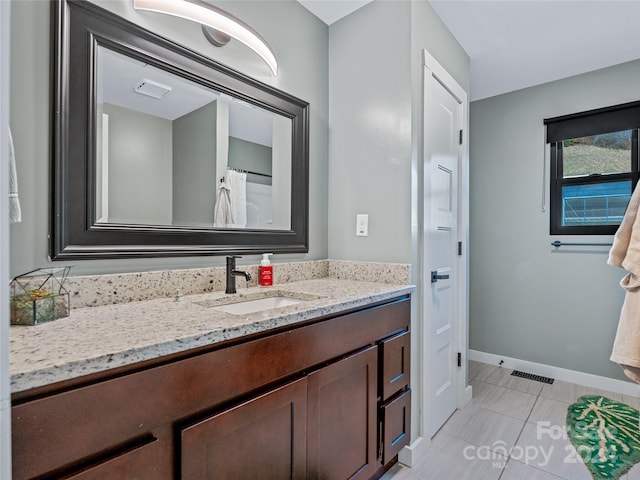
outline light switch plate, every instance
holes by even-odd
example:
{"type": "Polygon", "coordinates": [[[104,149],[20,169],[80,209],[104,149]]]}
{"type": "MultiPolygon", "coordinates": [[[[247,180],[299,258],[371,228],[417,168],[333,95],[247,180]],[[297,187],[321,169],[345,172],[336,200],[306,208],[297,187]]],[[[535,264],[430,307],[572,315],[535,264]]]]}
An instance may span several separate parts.
{"type": "Polygon", "coordinates": [[[357,214],[356,223],[356,236],[368,236],[368,214],[357,214]]]}

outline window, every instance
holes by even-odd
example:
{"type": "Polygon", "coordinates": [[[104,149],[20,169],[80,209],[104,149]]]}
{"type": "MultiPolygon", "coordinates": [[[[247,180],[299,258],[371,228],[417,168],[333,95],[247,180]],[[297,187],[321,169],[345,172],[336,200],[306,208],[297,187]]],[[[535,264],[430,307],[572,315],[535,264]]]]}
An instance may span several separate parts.
{"type": "Polygon", "coordinates": [[[565,234],[569,235],[576,234],[583,235],[614,234],[622,220],[625,210],[638,179],[638,129],[640,125],[640,102],[627,104],[544,120],[547,130],[547,141],[550,145],[551,159],[551,218],[550,233],[554,235],[565,234]]]}

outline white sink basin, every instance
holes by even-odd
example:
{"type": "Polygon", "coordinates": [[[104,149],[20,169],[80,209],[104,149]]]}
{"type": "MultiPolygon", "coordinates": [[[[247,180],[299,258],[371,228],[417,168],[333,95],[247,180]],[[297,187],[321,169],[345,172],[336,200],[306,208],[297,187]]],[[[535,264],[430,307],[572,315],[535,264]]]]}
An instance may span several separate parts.
{"type": "Polygon", "coordinates": [[[271,297],[245,301],[212,307],[213,309],[224,312],[239,315],[246,314],[294,305],[304,302],[304,300],[282,296],[275,296],[271,297]]]}
{"type": "Polygon", "coordinates": [[[210,308],[218,311],[236,315],[242,315],[295,305],[308,301],[318,300],[324,297],[313,294],[276,289],[277,290],[265,290],[250,292],[245,292],[235,295],[226,295],[221,297],[195,302],[194,303],[203,307],[210,308]]]}

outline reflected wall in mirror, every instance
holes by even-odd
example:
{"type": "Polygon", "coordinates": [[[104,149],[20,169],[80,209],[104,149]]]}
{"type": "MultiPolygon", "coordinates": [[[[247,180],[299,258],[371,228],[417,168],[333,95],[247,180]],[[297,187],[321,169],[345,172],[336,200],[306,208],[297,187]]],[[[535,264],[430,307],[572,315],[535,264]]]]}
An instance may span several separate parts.
{"type": "Polygon", "coordinates": [[[213,90],[171,73],[99,45],[97,49],[96,162],[96,223],[193,226],[225,228],[290,229],[291,167],[291,119],[213,90]],[[228,168],[241,174],[227,173],[228,168]]]}
{"type": "Polygon", "coordinates": [[[53,259],[184,255],[308,251],[308,103],[298,99],[141,28],[89,2],[65,0],[55,2],[55,41],[53,193],[52,252],[53,259]]]}

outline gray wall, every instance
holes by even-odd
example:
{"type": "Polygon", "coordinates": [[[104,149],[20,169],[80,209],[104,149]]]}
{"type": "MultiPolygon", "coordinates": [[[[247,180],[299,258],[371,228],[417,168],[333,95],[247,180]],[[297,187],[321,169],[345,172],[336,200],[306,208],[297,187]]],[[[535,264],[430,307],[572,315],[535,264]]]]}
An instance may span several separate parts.
{"type": "Polygon", "coordinates": [[[172,140],[171,136],[172,126],[171,121],[113,105],[103,104],[103,112],[109,115],[108,149],[109,153],[108,192],[109,221],[117,223],[132,223],[171,224],[172,197],[171,193],[172,173],[172,160],[171,156],[172,140]]]}
{"type": "MultiPolygon", "coordinates": [[[[375,1],[330,26],[329,45],[330,138],[329,149],[329,258],[411,263],[412,283],[420,283],[419,227],[420,196],[418,179],[421,171],[422,127],[422,49],[427,49],[454,77],[467,91],[469,83],[469,58],[445,27],[427,2],[407,1],[375,1]],[[369,213],[369,237],[355,237],[355,220],[358,213],[369,213]]],[[[423,416],[422,381],[429,372],[420,361],[422,321],[419,306],[420,288],[412,296],[412,391],[412,440],[421,435],[420,421],[423,416]]]]}
{"type": "Polygon", "coordinates": [[[173,121],[173,223],[177,225],[212,225],[214,220],[214,209],[218,180],[223,174],[217,174],[215,153],[216,147],[217,102],[214,101],[173,121]]]}
{"type": "MultiPolygon", "coordinates": [[[[280,68],[278,77],[272,77],[265,63],[247,48],[235,41],[223,48],[215,48],[205,40],[199,26],[190,22],[158,14],[134,12],[129,0],[96,0],[95,2],[141,25],[255,78],[277,87],[310,103],[310,250],[308,254],[276,255],[274,261],[327,258],[327,215],[328,95],[327,77],[328,65],[328,27],[297,2],[267,1],[213,2],[253,27],[266,39],[276,53],[280,68]]],[[[23,223],[11,226],[11,276],[48,264],[50,127],[50,2],[41,0],[12,2],[11,63],[11,121],[18,160],[19,185],[23,209],[23,223]]],[[[73,274],[119,272],[222,265],[225,260],[221,257],[165,258],[87,261],[74,261],[73,274]]],[[[259,261],[259,255],[243,259],[240,263],[253,263],[259,261]]]]}
{"type": "Polygon", "coordinates": [[[260,175],[247,173],[247,181],[260,184],[271,185],[272,163],[272,148],[252,142],[233,137],[229,137],[229,166],[233,168],[244,170],[248,172],[254,172],[264,174],[260,175]]]}
{"type": "MultiPolygon", "coordinates": [[[[422,98],[422,49],[426,49],[468,93],[470,85],[470,62],[469,57],[464,50],[442,22],[428,2],[424,1],[412,1],[411,5],[412,13],[411,17],[412,67],[412,82],[414,99],[422,98]]],[[[414,113],[422,114],[422,103],[417,101],[412,104],[414,113]]],[[[414,121],[414,126],[421,127],[421,121],[414,121]]],[[[417,137],[422,136],[415,133],[417,137]]]]}
{"type": "Polygon", "coordinates": [[[469,58],[427,2],[398,0],[373,2],[331,25],[329,44],[330,71],[329,80],[330,102],[329,227],[329,254],[331,258],[342,259],[416,263],[418,194],[415,181],[421,148],[422,102],[422,49],[427,49],[467,91],[469,83],[469,58]],[[369,237],[355,237],[355,220],[358,213],[369,213],[369,237]]]}
{"type": "MultiPolygon", "coordinates": [[[[637,100],[640,60],[617,66],[471,103],[471,180],[470,191],[471,209],[470,348],[477,350],[624,380],[620,368],[608,360],[624,295],[618,283],[624,274],[623,270],[606,265],[608,248],[562,248],[557,250],[549,244],[554,240],[595,241],[610,241],[613,237],[550,237],[549,232],[549,214],[541,209],[545,155],[543,119],[556,116],[637,100]]],[[[548,199],[548,158],[544,185],[548,199]]]]}
{"type": "Polygon", "coordinates": [[[410,3],[405,1],[393,2],[373,2],[331,25],[329,43],[330,138],[329,173],[329,256],[336,259],[407,262],[411,260],[410,230],[411,206],[411,114],[410,3]],[[369,214],[369,237],[359,237],[355,235],[357,214],[369,214]]]}

